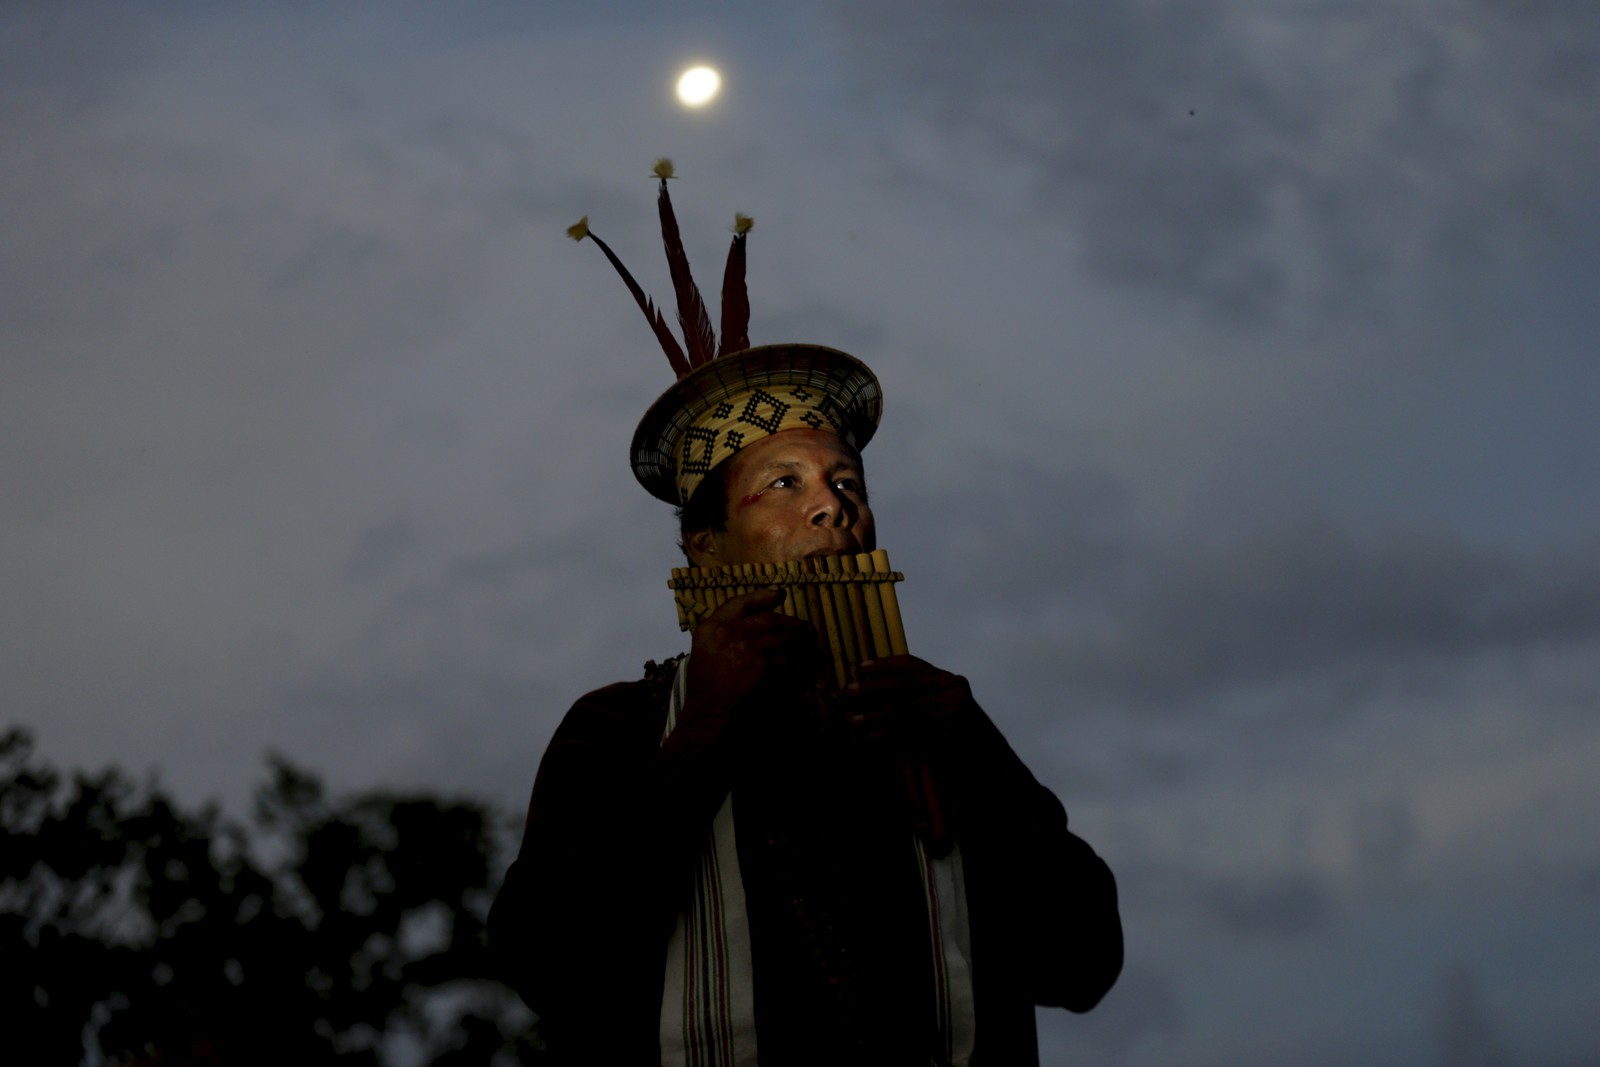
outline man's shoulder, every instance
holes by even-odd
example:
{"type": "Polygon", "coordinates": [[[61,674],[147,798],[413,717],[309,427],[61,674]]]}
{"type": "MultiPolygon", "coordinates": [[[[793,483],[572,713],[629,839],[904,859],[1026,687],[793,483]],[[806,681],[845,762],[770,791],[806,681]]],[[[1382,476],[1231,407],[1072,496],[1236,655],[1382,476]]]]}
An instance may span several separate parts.
{"type": "Polygon", "coordinates": [[[643,701],[648,702],[666,701],[669,697],[679,664],[685,657],[681,655],[658,662],[652,659],[645,664],[642,677],[632,680],[616,682],[590,692],[579,698],[579,704],[590,703],[609,705],[629,706],[643,701]]]}
{"type": "Polygon", "coordinates": [[[669,698],[680,656],[658,662],[647,662],[642,678],[613,683],[585,694],[575,702],[557,732],[558,736],[577,734],[592,737],[597,734],[624,736],[643,730],[652,731],[657,742],[666,716],[669,698]]]}

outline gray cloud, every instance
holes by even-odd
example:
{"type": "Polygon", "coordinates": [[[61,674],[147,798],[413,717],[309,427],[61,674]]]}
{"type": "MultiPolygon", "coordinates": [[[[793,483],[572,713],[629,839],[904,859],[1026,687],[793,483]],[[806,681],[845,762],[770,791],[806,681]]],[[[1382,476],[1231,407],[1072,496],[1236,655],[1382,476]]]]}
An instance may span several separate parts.
{"type": "Polygon", "coordinates": [[[1585,864],[1580,865],[1568,874],[1568,883],[1579,897],[1587,901],[1600,902],[1600,858],[1585,864]]]}
{"type": "Polygon", "coordinates": [[[1295,677],[1356,684],[1425,679],[1429,663],[1453,668],[1462,658],[1600,639],[1600,570],[1590,552],[1571,550],[1534,556],[1472,547],[1449,535],[1358,538],[1326,522],[1287,525],[1223,546],[1144,556],[1127,568],[1140,576],[1136,585],[1118,590],[1127,600],[1105,604],[1098,631],[1082,634],[1059,652],[1058,673],[1079,690],[1139,704],[1186,702],[1241,686],[1279,683],[1295,677]]]}
{"type": "MultiPolygon", "coordinates": [[[[934,604],[960,604],[967,660],[993,664],[999,676],[1048,676],[1052,705],[1183,714],[1226,706],[1234,717],[1256,715],[1333,723],[1383,697],[1464,691],[1479,667],[1549,652],[1564,653],[1600,643],[1600,568],[1586,538],[1540,549],[1478,546],[1449,531],[1360,534],[1328,518],[1283,519],[1243,531],[1199,535],[1175,542],[1137,523],[1120,482],[1087,469],[1034,470],[1025,462],[993,465],[993,477],[963,491],[957,515],[948,500],[917,496],[900,500],[895,525],[911,534],[896,551],[918,583],[905,597],[934,604]]],[[[1141,749],[1141,766],[1118,768],[1146,784],[1175,781],[1196,770],[1195,753],[1154,743],[1141,749]]],[[[1580,705],[1590,680],[1553,678],[1537,699],[1552,707],[1580,705]]],[[[1526,699],[1537,691],[1523,678],[1512,682],[1526,699]]],[[[1386,834],[1373,824],[1374,859],[1386,834]]]]}
{"type": "MultiPolygon", "coordinates": [[[[1033,607],[1120,587],[1138,549],[1130,542],[1125,487],[1103,471],[1039,461],[1036,457],[965,457],[961,475],[970,481],[954,499],[940,481],[930,490],[920,485],[893,487],[894,524],[900,536],[912,537],[919,565],[918,582],[931,582],[933,602],[965,604],[972,613],[1033,607]]],[[[897,427],[896,433],[912,439],[935,439],[938,427],[897,427]]]]}
{"type": "Polygon", "coordinates": [[[1128,1062],[1136,1047],[1150,1043],[1172,1043],[1190,1029],[1178,983],[1168,974],[1141,963],[1133,963],[1126,967],[1112,991],[1087,1017],[1069,1019],[1052,1018],[1052,1013],[1041,1013],[1040,1063],[1098,1062],[1115,1065],[1128,1062]]]}
{"type": "Polygon", "coordinates": [[[1475,974],[1469,967],[1457,964],[1440,979],[1433,1023],[1433,1034],[1439,1067],[1507,1067],[1512,1062],[1505,1049],[1475,974]]]}
{"type": "MultiPolygon", "coordinates": [[[[65,9],[46,0],[11,0],[0,23],[0,98],[8,116],[49,119],[36,132],[47,137],[50,125],[59,131],[95,111],[113,97],[119,81],[157,55],[149,22],[107,6],[93,10],[65,9]]],[[[45,167],[10,177],[37,180],[46,176],[45,167]]],[[[34,142],[35,150],[47,148],[48,142],[34,142]]]]}
{"type": "Polygon", "coordinates": [[[1383,801],[1361,804],[1354,813],[1354,849],[1357,862],[1362,865],[1373,879],[1380,882],[1394,879],[1415,852],[1419,836],[1414,814],[1410,805],[1400,798],[1392,797],[1383,801]]]}
{"type": "Polygon", "coordinates": [[[1291,874],[1258,879],[1213,879],[1196,887],[1196,903],[1209,921],[1229,935],[1285,938],[1327,931],[1337,920],[1338,910],[1332,896],[1319,880],[1309,875],[1291,874]]]}
{"type": "MultiPolygon", "coordinates": [[[[889,100],[969,143],[976,167],[1020,165],[1032,172],[1031,204],[1069,216],[1083,237],[1085,262],[1103,277],[1194,297],[1225,313],[1254,317],[1282,312],[1290,299],[1335,308],[1382,306],[1384,291],[1409,287],[1416,268],[1447,260],[1457,272],[1508,257],[1517,262],[1562,233],[1599,177],[1600,11],[1556,0],[1511,5],[1489,2],[1443,5],[1187,3],[1182,0],[1140,0],[1111,6],[1012,2],[976,8],[956,3],[923,4],[914,20],[889,2],[836,5],[843,46],[856,57],[855,78],[868,100],[889,100]]],[[[900,160],[894,180],[942,183],[934,160],[900,160]]]]}

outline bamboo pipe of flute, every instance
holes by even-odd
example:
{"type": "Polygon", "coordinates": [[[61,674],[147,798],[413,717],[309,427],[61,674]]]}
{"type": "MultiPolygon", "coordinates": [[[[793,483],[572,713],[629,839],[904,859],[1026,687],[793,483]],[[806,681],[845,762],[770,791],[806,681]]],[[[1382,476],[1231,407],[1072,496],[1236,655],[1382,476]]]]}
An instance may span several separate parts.
{"type": "MultiPolygon", "coordinates": [[[[891,654],[896,655],[908,655],[908,647],[893,582],[886,580],[879,582],[891,654]]],[[[890,572],[887,550],[878,549],[870,553],[874,573],[887,576],[890,572]]]]}
{"type": "MultiPolygon", "coordinates": [[[[883,606],[882,582],[861,583],[861,598],[863,602],[867,625],[871,638],[871,658],[875,659],[890,655],[891,651],[883,606]]],[[[854,557],[852,562],[855,572],[866,574],[874,573],[874,563],[870,555],[863,553],[854,557]]]]}

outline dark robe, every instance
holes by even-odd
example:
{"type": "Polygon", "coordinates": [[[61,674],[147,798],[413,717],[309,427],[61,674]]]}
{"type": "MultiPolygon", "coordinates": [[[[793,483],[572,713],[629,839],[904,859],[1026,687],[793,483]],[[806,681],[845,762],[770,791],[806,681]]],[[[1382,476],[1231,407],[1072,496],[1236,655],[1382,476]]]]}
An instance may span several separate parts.
{"type": "MultiPolygon", "coordinates": [[[[490,941],[508,980],[539,1016],[538,1030],[557,1062],[656,1065],[666,947],[713,817],[730,790],[750,927],[759,1058],[764,1067],[817,1063],[927,1066],[934,1048],[931,960],[925,898],[909,837],[915,816],[898,766],[856,749],[803,706],[753,709],[778,721],[813,724],[749,744],[734,762],[705,753],[667,756],[660,745],[674,667],[649,665],[644,680],[610,686],[580,698],[555,733],[537,774],[522,848],[490,913],[490,941]]],[[[1122,944],[1114,881],[1106,865],[1068,827],[1063,807],[1030,773],[975,703],[954,743],[930,757],[941,805],[962,852],[971,935],[976,1034],[973,1067],[1038,1064],[1034,1004],[1086,1011],[1108,990],[1121,968],[1122,944]]]]}

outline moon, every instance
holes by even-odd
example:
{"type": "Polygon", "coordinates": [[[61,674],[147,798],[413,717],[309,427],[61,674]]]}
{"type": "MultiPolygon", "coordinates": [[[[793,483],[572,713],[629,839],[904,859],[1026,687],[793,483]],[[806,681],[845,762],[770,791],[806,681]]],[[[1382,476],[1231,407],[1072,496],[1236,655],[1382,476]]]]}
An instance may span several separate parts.
{"type": "Polygon", "coordinates": [[[710,102],[716,95],[720,87],[721,78],[717,71],[711,67],[702,65],[691,68],[680,75],[676,85],[676,92],[679,99],[684,105],[691,107],[700,107],[710,102]]]}

